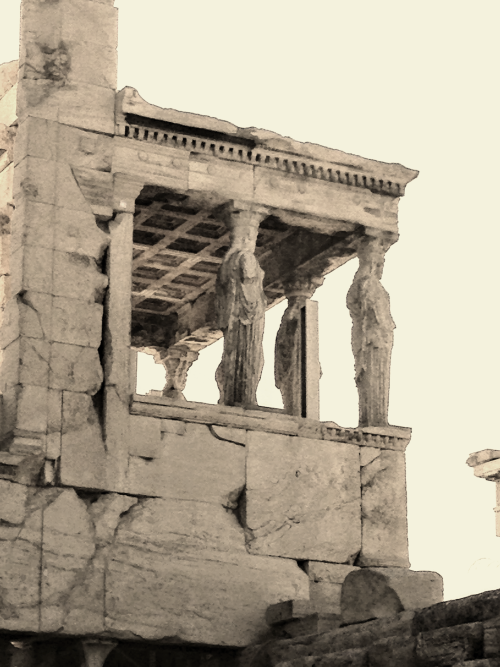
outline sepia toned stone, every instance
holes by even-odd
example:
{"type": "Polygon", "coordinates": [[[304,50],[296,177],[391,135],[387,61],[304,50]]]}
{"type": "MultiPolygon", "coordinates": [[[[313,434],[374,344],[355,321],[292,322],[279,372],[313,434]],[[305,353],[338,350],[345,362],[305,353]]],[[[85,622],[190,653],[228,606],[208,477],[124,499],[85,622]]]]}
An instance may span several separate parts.
{"type": "Polygon", "coordinates": [[[347,575],[342,585],[341,602],[342,624],[360,623],[375,618],[389,618],[395,616],[399,613],[427,607],[442,601],[443,597],[443,581],[441,576],[433,572],[415,572],[402,568],[387,567],[383,568],[362,568],[347,575]]]}
{"type": "Polygon", "coordinates": [[[108,282],[106,276],[102,274],[93,258],[80,254],[54,251],[54,261],[53,295],[92,302],[102,303],[103,295],[108,282]]]}
{"type": "Polygon", "coordinates": [[[26,486],[8,481],[0,478],[0,520],[10,524],[18,525],[23,523],[25,516],[28,490],[26,486]]]}
{"type": "Polygon", "coordinates": [[[0,65],[0,99],[2,99],[9,90],[16,84],[18,75],[18,62],[19,61],[15,60],[10,62],[4,63],[0,65]]]}
{"type": "Polygon", "coordinates": [[[36,292],[29,290],[12,298],[6,303],[3,313],[2,327],[0,333],[0,344],[4,349],[21,335],[31,339],[50,339],[52,330],[52,295],[36,292]]]}
{"type": "Polygon", "coordinates": [[[102,326],[103,308],[101,304],[55,296],[53,300],[52,309],[52,340],[68,344],[98,348],[101,342],[102,334],[102,326]]]}
{"type": "Polygon", "coordinates": [[[17,121],[17,106],[16,102],[18,85],[16,84],[8,90],[2,97],[0,100],[0,123],[1,123],[8,127],[12,126],[17,121]]]}
{"type": "Polygon", "coordinates": [[[272,605],[266,610],[266,620],[269,625],[275,625],[284,623],[294,619],[303,618],[313,613],[313,607],[308,599],[289,600],[272,605]]]}
{"type": "Polygon", "coordinates": [[[83,392],[93,395],[100,389],[103,379],[102,369],[98,352],[95,348],[59,343],[53,343],[51,347],[50,366],[50,387],[54,389],[60,389],[75,392],[83,392]]]}
{"type": "MultiPolygon", "coordinates": [[[[43,516],[42,571],[41,604],[41,631],[48,632],[59,630],[64,624],[64,618],[70,613],[71,598],[68,594],[86,573],[90,562],[95,552],[93,528],[85,503],[78,497],[73,489],[67,489],[62,491],[44,511],[43,516]]],[[[91,608],[90,599],[87,604],[91,608]]]]}
{"type": "Polygon", "coordinates": [[[362,538],[361,549],[357,564],[363,567],[372,566],[382,566],[409,567],[408,550],[406,497],[406,474],[404,453],[390,450],[383,450],[376,458],[361,468],[361,508],[362,538]]]}
{"type": "Polygon", "coordinates": [[[384,566],[383,579],[406,609],[414,594],[388,566],[406,563],[404,455],[410,432],[387,426],[389,328],[388,298],[380,284],[380,251],[396,238],[398,200],[417,172],[213,119],[149,105],[130,87],[116,95],[117,12],[113,0],[22,0],[20,62],[0,67],[0,310],[2,365],[0,376],[0,628],[21,662],[82,662],[88,667],[103,667],[117,641],[128,643],[190,644],[188,662],[205,645],[209,662],[225,664],[233,655],[219,656],[219,649],[243,647],[271,637],[265,612],[274,606],[284,636],[319,633],[321,638],[296,643],[288,658],[325,665],[406,660],[405,645],[388,633],[409,634],[411,623],[399,614],[385,625],[342,632],[339,614],[343,581],[374,564],[384,566]],[[322,277],[359,253],[362,265],[349,299],[355,327],[362,330],[356,359],[362,428],[347,429],[319,422],[317,305],[309,300],[322,277]],[[287,296],[289,303],[276,344],[276,378],[286,410],[257,408],[256,392],[263,365],[262,342],[265,309],[287,296]],[[200,349],[224,336],[224,354],[216,377],[222,394],[218,406],[183,401],[187,374],[200,349]],[[154,349],[169,371],[164,392],[137,397],[130,346],[154,349]],[[355,313],[367,305],[375,307],[378,322],[355,313]],[[394,230],[374,242],[371,229],[394,230]],[[369,263],[368,288],[359,278],[369,263]],[[391,638],[370,653],[367,644],[391,638]]]}
{"type": "Polygon", "coordinates": [[[92,399],[88,394],[65,391],[63,393],[62,415],[63,421],[62,426],[61,461],[60,474],[63,485],[89,488],[103,488],[106,484],[106,453],[101,426],[98,413],[92,399]]]}
{"type": "Polygon", "coordinates": [[[53,264],[53,251],[47,248],[25,245],[12,253],[10,260],[11,274],[11,290],[13,294],[29,290],[51,294],[53,290],[52,274],[53,264]]]}
{"type": "Polygon", "coordinates": [[[216,305],[218,316],[218,327],[224,332],[224,350],[222,360],[215,377],[221,393],[220,403],[228,405],[239,404],[253,405],[257,403],[256,392],[263,366],[263,352],[262,345],[266,299],[262,285],[263,272],[254,254],[259,224],[266,213],[248,206],[235,204],[222,210],[220,215],[230,231],[231,245],[217,274],[216,291],[216,305]]]}
{"type": "Polygon", "coordinates": [[[353,321],[352,336],[352,347],[355,360],[356,380],[359,396],[359,426],[388,426],[388,411],[390,368],[394,324],[390,312],[389,296],[380,282],[382,275],[386,247],[382,239],[366,237],[360,243],[358,249],[359,267],[347,296],[347,305],[353,321]]]}
{"type": "Polygon", "coordinates": [[[247,450],[247,477],[245,515],[248,549],[254,553],[307,560],[311,559],[342,563],[352,563],[359,552],[361,541],[359,466],[358,448],[352,445],[263,433],[249,432],[247,450]]]}
{"type": "Polygon", "coordinates": [[[319,419],[319,382],[320,376],[318,340],[312,341],[311,324],[317,340],[317,323],[305,321],[309,311],[306,307],[314,292],[324,282],[322,277],[298,274],[283,283],[288,305],[285,311],[276,337],[275,350],[275,382],[282,395],[285,412],[292,415],[319,419]],[[312,344],[316,353],[313,359],[308,359],[307,353],[312,344]],[[313,384],[311,381],[310,375],[314,376],[313,384]],[[314,402],[314,407],[308,403],[314,402]]]}
{"type": "MultiPolygon", "coordinates": [[[[245,484],[245,449],[234,443],[215,438],[207,426],[187,423],[184,434],[164,433],[163,438],[156,438],[157,424],[146,426],[142,432],[146,445],[138,444],[132,445],[131,453],[146,459],[148,454],[155,454],[154,462],[130,460],[129,479],[131,492],[144,494],[148,491],[153,495],[162,497],[218,503],[231,510],[237,510],[240,497],[245,484]],[[198,465],[200,461],[204,461],[203,466],[198,465]]],[[[140,436],[140,428],[134,432],[140,436]]],[[[149,422],[160,422],[150,418],[149,422]]],[[[132,423],[137,417],[131,416],[132,423]]]]}
{"type": "Polygon", "coordinates": [[[416,655],[419,661],[424,664],[445,665],[455,665],[463,661],[468,661],[481,656],[481,649],[483,629],[480,623],[470,623],[465,625],[443,628],[421,633],[417,636],[416,655]]]}
{"type": "Polygon", "coordinates": [[[164,353],[159,354],[161,361],[165,367],[166,371],[166,384],[162,392],[164,396],[176,400],[185,400],[183,393],[186,384],[188,372],[191,366],[198,358],[198,352],[191,350],[184,346],[175,346],[170,348],[164,353]]]}
{"type": "Polygon", "coordinates": [[[159,419],[148,418],[139,416],[130,416],[130,454],[144,458],[155,459],[160,456],[162,447],[161,432],[161,423],[159,419]]]}
{"type": "Polygon", "coordinates": [[[466,463],[470,466],[474,467],[487,462],[495,460],[500,459],[500,450],[486,449],[474,453],[469,456],[466,463]]]}
{"type": "Polygon", "coordinates": [[[161,499],[144,501],[133,507],[119,526],[111,552],[106,580],[107,617],[106,628],[119,636],[149,639],[172,637],[193,642],[224,646],[245,646],[266,632],[265,611],[270,605],[285,599],[294,599],[307,597],[307,577],[292,560],[269,559],[247,554],[244,545],[244,535],[234,516],[219,505],[212,503],[161,499]]]}

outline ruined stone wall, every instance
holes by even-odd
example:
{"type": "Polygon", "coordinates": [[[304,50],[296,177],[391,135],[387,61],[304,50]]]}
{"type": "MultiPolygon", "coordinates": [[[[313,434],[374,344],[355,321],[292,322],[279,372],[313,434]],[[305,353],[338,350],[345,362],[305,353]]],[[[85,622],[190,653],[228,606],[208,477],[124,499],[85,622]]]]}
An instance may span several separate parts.
{"type": "MultiPolygon", "coordinates": [[[[23,0],[18,85],[16,64],[0,69],[0,190],[0,222],[11,234],[2,234],[2,300],[0,389],[2,396],[0,439],[0,630],[228,646],[243,646],[267,637],[266,608],[281,601],[311,599],[316,609],[333,614],[339,611],[341,583],[351,573],[370,566],[408,568],[404,451],[409,439],[409,430],[389,427],[355,430],[263,411],[221,406],[177,405],[131,396],[130,349],[132,237],[135,200],[147,180],[156,183],[173,162],[161,146],[139,151],[123,137],[115,137],[116,15],[112,0],[23,0]]],[[[183,158],[183,180],[187,189],[187,158],[183,158]]],[[[221,177],[226,182],[230,167],[224,163],[221,177]]]]}

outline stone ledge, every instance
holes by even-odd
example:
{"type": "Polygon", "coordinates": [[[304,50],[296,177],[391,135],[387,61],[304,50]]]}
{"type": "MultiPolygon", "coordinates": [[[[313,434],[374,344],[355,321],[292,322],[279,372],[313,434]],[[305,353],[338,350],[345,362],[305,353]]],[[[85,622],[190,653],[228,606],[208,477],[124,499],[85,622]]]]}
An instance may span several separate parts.
{"type": "Polygon", "coordinates": [[[303,438],[347,443],[359,446],[373,447],[398,451],[405,451],[411,437],[411,428],[390,426],[382,427],[343,428],[332,422],[324,422],[288,415],[281,411],[264,407],[248,408],[200,403],[186,401],[181,403],[161,396],[134,394],[131,405],[131,414],[164,419],[170,419],[210,425],[236,427],[242,429],[268,432],[286,435],[295,435],[303,438]]]}

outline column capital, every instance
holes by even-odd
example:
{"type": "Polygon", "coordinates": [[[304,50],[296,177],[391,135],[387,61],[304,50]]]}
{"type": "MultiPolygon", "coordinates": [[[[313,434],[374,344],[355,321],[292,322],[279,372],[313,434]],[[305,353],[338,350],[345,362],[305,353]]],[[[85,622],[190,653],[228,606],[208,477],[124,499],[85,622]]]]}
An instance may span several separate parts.
{"type": "Polygon", "coordinates": [[[270,209],[259,204],[252,202],[241,200],[230,200],[219,207],[214,214],[218,219],[225,223],[228,228],[230,229],[240,225],[258,226],[270,213],[270,209]]]}
{"type": "Polygon", "coordinates": [[[113,183],[113,210],[116,212],[122,212],[135,213],[135,202],[145,184],[143,180],[125,173],[115,173],[113,183]]]}
{"type": "Polygon", "coordinates": [[[294,297],[301,297],[305,299],[311,299],[317,288],[321,286],[324,282],[324,276],[319,275],[315,275],[310,272],[299,270],[290,277],[282,281],[282,283],[285,294],[288,300],[294,297]]]}

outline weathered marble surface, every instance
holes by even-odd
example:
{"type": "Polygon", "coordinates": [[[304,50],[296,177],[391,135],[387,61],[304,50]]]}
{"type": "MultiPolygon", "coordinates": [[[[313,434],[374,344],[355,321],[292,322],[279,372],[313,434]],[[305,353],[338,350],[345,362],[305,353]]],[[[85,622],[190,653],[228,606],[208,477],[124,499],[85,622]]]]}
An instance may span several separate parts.
{"type": "Polygon", "coordinates": [[[171,432],[161,430],[164,426],[159,419],[131,416],[133,427],[131,442],[132,446],[129,468],[129,488],[134,493],[187,500],[196,500],[204,502],[216,502],[228,507],[233,507],[245,484],[245,449],[241,444],[230,441],[230,433],[226,433],[227,440],[221,440],[207,425],[178,422],[166,423],[171,432]],[[178,424],[177,429],[183,433],[174,433],[172,425],[178,424]]]}
{"type": "Polygon", "coordinates": [[[395,325],[391,317],[389,296],[380,281],[382,276],[385,252],[388,246],[382,237],[364,237],[358,244],[359,267],[347,295],[347,305],[353,321],[352,332],[352,346],[355,362],[355,377],[359,398],[359,426],[388,426],[388,413],[391,353],[393,344],[393,332],[395,325]]]}
{"type": "Polygon", "coordinates": [[[264,364],[262,343],[263,339],[265,309],[267,302],[263,287],[263,279],[264,273],[255,256],[255,250],[259,224],[266,215],[266,211],[250,204],[237,205],[232,201],[231,206],[225,207],[219,215],[230,231],[230,246],[218,271],[216,285],[216,307],[218,315],[218,326],[224,334],[224,347],[222,359],[215,376],[221,393],[219,402],[228,405],[240,404],[249,405],[257,405],[256,392],[264,364]]]}
{"type": "Polygon", "coordinates": [[[315,611],[321,614],[341,614],[341,599],[342,585],[348,574],[359,569],[355,566],[329,563],[314,561],[307,561],[305,565],[305,570],[309,577],[310,582],[309,589],[310,601],[315,611]]]}
{"type": "Polygon", "coordinates": [[[119,636],[135,638],[139,635],[148,639],[175,638],[212,644],[241,646],[266,635],[265,612],[269,605],[282,600],[308,597],[308,578],[292,560],[272,559],[249,555],[245,550],[243,533],[233,513],[214,503],[162,499],[142,501],[132,510],[118,528],[106,578],[106,626],[119,636]]]}
{"type": "MultiPolygon", "coordinates": [[[[362,532],[361,549],[357,565],[364,566],[382,566],[409,567],[408,546],[406,478],[405,453],[381,449],[379,454],[361,468],[361,512],[362,532]]],[[[375,454],[370,452],[368,460],[375,454]]]]}
{"type": "Polygon", "coordinates": [[[401,612],[423,608],[441,602],[443,598],[443,578],[435,572],[421,571],[412,571],[405,568],[383,567],[385,568],[362,568],[348,574],[342,585],[341,598],[341,606],[342,624],[348,624],[359,623],[376,618],[392,618],[401,612]]]}
{"type": "Polygon", "coordinates": [[[101,634],[108,631],[114,636],[131,639],[175,639],[196,643],[241,646],[264,637],[268,631],[264,614],[269,605],[288,599],[308,598],[308,577],[294,561],[250,555],[246,552],[244,534],[233,511],[219,503],[172,499],[141,499],[116,493],[79,497],[73,489],[28,489],[26,504],[19,498],[16,522],[25,511],[24,523],[0,525],[0,583],[3,603],[0,612],[0,624],[4,629],[69,634],[101,634]]]}
{"type": "Polygon", "coordinates": [[[247,482],[244,514],[247,536],[247,544],[249,552],[307,560],[311,559],[342,563],[352,563],[358,554],[361,544],[359,448],[353,445],[264,433],[249,433],[247,449],[247,482]]]}
{"type": "Polygon", "coordinates": [[[317,322],[307,322],[308,311],[305,306],[316,290],[323,282],[323,277],[299,273],[291,279],[283,283],[288,305],[284,313],[276,336],[274,373],[276,386],[281,392],[285,412],[290,415],[305,416],[319,419],[319,381],[320,377],[319,350],[317,336],[317,322]],[[316,354],[314,359],[309,359],[311,347],[316,354]],[[313,403],[314,409],[308,410],[309,402],[313,403]],[[312,375],[315,381],[310,383],[308,375],[312,375]],[[311,341],[313,335],[317,339],[311,341]],[[308,330],[311,324],[312,332],[308,330]],[[305,398],[302,392],[306,392],[305,398]]]}

